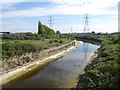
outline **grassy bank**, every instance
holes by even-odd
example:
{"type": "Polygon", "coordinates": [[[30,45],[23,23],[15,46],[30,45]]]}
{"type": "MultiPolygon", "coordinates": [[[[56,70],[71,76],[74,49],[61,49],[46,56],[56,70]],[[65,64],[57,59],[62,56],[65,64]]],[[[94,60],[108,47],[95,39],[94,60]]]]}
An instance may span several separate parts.
{"type": "Polygon", "coordinates": [[[23,66],[19,68],[15,68],[9,72],[7,73],[2,74],[4,75],[0,75],[0,79],[2,76],[2,83],[0,83],[0,85],[3,85],[3,88],[8,88],[10,84],[11,86],[12,84],[18,82],[16,81],[21,81],[21,79],[28,77],[32,75],[36,72],[44,67],[51,62],[54,61],[63,56],[73,49],[75,48],[75,46],[71,46],[73,47],[67,48],[67,50],[65,50],[59,53],[57,53],[54,55],[46,58],[41,61],[41,60],[34,61],[34,63],[30,63],[26,65],[23,65],[23,66]]]}
{"type": "Polygon", "coordinates": [[[120,54],[120,50],[119,45],[120,43],[118,39],[119,39],[120,39],[120,38],[118,38],[118,35],[94,35],[90,36],[87,37],[90,37],[103,40],[102,46],[101,47],[98,51],[98,57],[94,59],[92,63],[86,66],[85,70],[85,74],[81,75],[80,74],[80,79],[78,83],[77,88],[118,88],[118,80],[120,67],[119,62],[120,64],[120,57],[119,59],[120,54]]]}
{"type": "Polygon", "coordinates": [[[46,39],[42,40],[3,40],[2,45],[2,57],[3,59],[13,57],[17,55],[18,56],[23,54],[26,53],[38,51],[45,49],[48,49],[52,47],[56,47],[70,42],[73,40],[70,39],[46,39]]]}

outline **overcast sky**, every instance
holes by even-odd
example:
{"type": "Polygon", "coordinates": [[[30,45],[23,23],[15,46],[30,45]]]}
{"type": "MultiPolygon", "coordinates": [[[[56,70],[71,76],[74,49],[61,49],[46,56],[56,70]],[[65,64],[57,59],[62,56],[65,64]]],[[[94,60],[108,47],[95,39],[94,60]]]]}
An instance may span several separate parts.
{"type": "Polygon", "coordinates": [[[52,16],[53,20],[53,28],[56,30],[58,30],[63,33],[70,33],[71,31],[71,26],[72,28],[72,32],[83,32],[84,24],[83,20],[84,22],[85,15],[87,12],[89,19],[89,28],[90,30],[86,32],[93,32],[91,31],[100,32],[107,32],[109,33],[118,31],[118,1],[120,0],[2,0],[2,2],[0,6],[0,30],[4,31],[17,32],[37,32],[37,27],[38,21],[41,21],[41,23],[46,25],[49,26],[49,16],[52,16]]]}

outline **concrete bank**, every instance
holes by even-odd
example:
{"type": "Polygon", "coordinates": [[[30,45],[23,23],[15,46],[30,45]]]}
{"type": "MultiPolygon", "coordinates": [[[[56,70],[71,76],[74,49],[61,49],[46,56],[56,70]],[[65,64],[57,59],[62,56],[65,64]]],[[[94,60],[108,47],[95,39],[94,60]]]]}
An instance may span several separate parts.
{"type": "Polygon", "coordinates": [[[0,82],[1,80],[0,85],[3,85],[9,82],[22,76],[26,74],[28,74],[38,68],[38,69],[45,66],[46,65],[51,62],[57,59],[58,58],[62,57],[63,56],[76,47],[77,43],[78,42],[74,41],[75,43],[75,45],[73,45],[62,51],[51,56],[45,58],[41,60],[39,60],[39,59],[29,63],[26,64],[28,65],[24,65],[20,67],[18,67],[18,68],[13,70],[9,72],[4,73],[1,75],[0,76],[0,82]]]}
{"type": "Polygon", "coordinates": [[[88,37],[90,38],[86,37],[76,37],[75,36],[76,40],[80,40],[81,41],[90,43],[94,44],[101,45],[101,44],[103,41],[104,40],[94,39],[96,38],[92,38],[88,37]]]}

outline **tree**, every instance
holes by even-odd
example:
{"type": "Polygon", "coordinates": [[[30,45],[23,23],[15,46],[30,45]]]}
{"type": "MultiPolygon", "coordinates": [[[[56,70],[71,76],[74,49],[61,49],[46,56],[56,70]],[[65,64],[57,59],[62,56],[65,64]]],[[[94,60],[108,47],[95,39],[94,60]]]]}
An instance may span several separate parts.
{"type": "Polygon", "coordinates": [[[43,34],[44,33],[43,28],[43,26],[39,20],[38,25],[38,34],[43,34]]]}
{"type": "Polygon", "coordinates": [[[56,31],[56,34],[59,35],[60,35],[60,31],[56,31]]]}
{"type": "Polygon", "coordinates": [[[26,33],[27,36],[32,36],[34,35],[30,32],[26,33]]]}
{"type": "Polygon", "coordinates": [[[94,30],[93,32],[92,30],[92,34],[95,34],[94,30]]]}
{"type": "Polygon", "coordinates": [[[48,27],[44,25],[43,24],[44,28],[44,34],[50,36],[55,35],[55,31],[48,27]]]}

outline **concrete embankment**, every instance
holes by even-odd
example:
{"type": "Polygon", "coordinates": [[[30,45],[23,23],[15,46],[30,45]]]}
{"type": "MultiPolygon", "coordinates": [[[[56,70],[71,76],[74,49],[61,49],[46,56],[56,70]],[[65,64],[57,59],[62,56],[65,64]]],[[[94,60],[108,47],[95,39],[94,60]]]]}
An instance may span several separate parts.
{"type": "Polygon", "coordinates": [[[91,43],[100,45],[103,41],[103,40],[96,39],[94,38],[82,37],[75,37],[77,41],[78,40],[91,43]]]}
{"type": "MultiPolygon", "coordinates": [[[[62,57],[63,56],[67,53],[73,49],[74,49],[77,44],[76,41],[73,41],[69,43],[58,47],[53,48],[46,50],[45,50],[41,52],[30,53],[20,57],[21,58],[16,59],[16,58],[12,58],[11,61],[12,65],[13,64],[15,63],[14,61],[16,60],[17,63],[18,61],[19,63],[21,59],[22,61],[21,62],[25,62],[27,60],[29,61],[26,63],[21,63],[20,66],[16,66],[16,67],[11,69],[11,68],[8,67],[10,66],[7,66],[7,69],[3,67],[3,70],[7,70],[6,71],[1,73],[0,78],[1,80],[0,85],[3,85],[13,80],[22,76],[26,74],[28,74],[33,71],[37,68],[38,68],[42,67],[55,60],[58,58],[62,57]]],[[[6,65],[11,65],[11,64],[7,63],[6,65]]],[[[4,62],[3,64],[5,64],[4,62]]]]}

